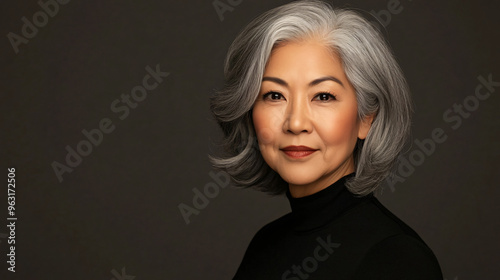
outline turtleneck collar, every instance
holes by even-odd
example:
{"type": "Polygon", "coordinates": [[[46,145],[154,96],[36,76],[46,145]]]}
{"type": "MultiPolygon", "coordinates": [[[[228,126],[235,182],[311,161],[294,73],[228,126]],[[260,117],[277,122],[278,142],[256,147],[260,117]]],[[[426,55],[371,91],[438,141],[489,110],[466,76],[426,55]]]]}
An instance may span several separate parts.
{"type": "Polygon", "coordinates": [[[285,193],[288,199],[292,210],[291,216],[292,216],[294,228],[297,231],[310,231],[322,227],[332,221],[348,209],[364,201],[368,198],[372,196],[372,194],[362,197],[357,197],[346,188],[345,184],[348,179],[355,176],[355,173],[351,173],[341,178],[333,184],[322,190],[311,195],[299,198],[293,198],[289,190],[285,193]]]}

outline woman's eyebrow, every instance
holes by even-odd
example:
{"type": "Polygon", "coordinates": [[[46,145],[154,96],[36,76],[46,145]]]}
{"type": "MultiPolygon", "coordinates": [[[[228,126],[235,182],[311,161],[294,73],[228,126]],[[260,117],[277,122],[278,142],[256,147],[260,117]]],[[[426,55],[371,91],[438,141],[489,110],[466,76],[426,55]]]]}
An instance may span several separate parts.
{"type": "MultiPolygon", "coordinates": [[[[309,87],[311,87],[321,83],[325,81],[332,81],[337,83],[344,87],[343,83],[337,78],[336,78],[332,76],[326,76],[314,80],[309,83],[309,87]]],[[[266,76],[262,78],[262,81],[269,81],[274,82],[283,86],[288,87],[288,83],[285,81],[279,78],[275,77],[270,77],[266,76]]]]}
{"type": "Polygon", "coordinates": [[[309,83],[310,88],[311,87],[325,81],[329,81],[328,80],[335,82],[339,84],[343,87],[344,87],[343,83],[337,78],[332,76],[327,76],[323,77],[316,79],[309,83]]]}

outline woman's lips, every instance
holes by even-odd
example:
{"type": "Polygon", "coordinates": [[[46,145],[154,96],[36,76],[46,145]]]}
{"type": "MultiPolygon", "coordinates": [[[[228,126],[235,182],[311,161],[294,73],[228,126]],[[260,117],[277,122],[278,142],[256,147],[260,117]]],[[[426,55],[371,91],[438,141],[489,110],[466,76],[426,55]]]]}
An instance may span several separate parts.
{"type": "Polygon", "coordinates": [[[305,146],[288,146],[286,147],[281,149],[285,154],[292,158],[303,158],[308,156],[314,153],[317,149],[315,149],[305,146]]]}

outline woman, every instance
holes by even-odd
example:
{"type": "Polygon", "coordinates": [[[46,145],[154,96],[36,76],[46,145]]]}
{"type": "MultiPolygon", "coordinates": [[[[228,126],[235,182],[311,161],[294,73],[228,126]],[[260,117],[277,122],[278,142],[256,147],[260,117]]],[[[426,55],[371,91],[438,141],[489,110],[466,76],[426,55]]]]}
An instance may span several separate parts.
{"type": "Polygon", "coordinates": [[[433,253],[414,231],[390,212],[372,194],[388,174],[403,146],[409,131],[411,110],[409,91],[401,71],[385,42],[371,24],[352,11],[335,9],[320,1],[297,1],[271,10],[252,21],[238,36],[229,49],[225,66],[226,85],[211,100],[212,111],[223,131],[228,154],[224,157],[212,158],[214,165],[226,171],[237,185],[256,188],[274,194],[286,193],[292,212],[263,227],[252,240],[234,279],[442,279],[440,267],[433,253]]]}

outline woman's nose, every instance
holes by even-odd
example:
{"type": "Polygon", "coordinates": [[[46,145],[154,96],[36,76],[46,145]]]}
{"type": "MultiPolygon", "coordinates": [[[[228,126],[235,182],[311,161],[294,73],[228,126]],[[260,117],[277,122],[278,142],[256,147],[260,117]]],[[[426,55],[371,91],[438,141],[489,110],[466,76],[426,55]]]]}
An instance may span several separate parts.
{"type": "Polygon", "coordinates": [[[286,115],[284,121],[283,129],[285,133],[294,133],[292,134],[308,133],[312,132],[312,128],[313,128],[310,116],[310,112],[307,105],[307,101],[293,101],[289,103],[287,109],[285,113],[286,115]]]}

